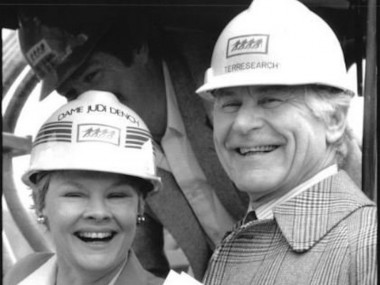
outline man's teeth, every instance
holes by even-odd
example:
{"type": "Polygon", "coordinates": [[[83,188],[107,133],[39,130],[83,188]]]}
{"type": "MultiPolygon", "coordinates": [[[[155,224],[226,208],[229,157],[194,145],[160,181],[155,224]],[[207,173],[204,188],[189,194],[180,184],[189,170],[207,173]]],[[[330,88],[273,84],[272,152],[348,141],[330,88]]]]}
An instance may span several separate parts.
{"type": "Polygon", "coordinates": [[[277,148],[277,146],[273,145],[267,145],[263,146],[249,147],[250,148],[245,147],[239,148],[238,151],[239,153],[244,155],[250,153],[267,152],[273,151],[273,150],[277,148]]]}

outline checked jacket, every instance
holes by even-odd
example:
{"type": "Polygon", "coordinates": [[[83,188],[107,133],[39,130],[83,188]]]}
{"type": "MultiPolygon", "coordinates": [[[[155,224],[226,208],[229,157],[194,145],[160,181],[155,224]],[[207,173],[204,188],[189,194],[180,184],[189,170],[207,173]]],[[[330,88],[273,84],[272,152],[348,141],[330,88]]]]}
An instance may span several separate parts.
{"type": "Polygon", "coordinates": [[[377,210],[376,205],[362,193],[343,170],[337,173],[314,185],[298,195],[274,208],[274,219],[252,221],[238,227],[226,236],[211,258],[204,280],[204,284],[211,285],[232,284],[236,285],[243,284],[265,285],[276,284],[377,284],[377,210]]]}

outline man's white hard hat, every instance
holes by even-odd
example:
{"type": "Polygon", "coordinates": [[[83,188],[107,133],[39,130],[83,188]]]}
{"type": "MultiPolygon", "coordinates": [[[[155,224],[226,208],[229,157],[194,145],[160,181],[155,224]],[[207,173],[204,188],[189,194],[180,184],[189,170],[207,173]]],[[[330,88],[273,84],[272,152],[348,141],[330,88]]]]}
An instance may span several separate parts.
{"type": "Polygon", "coordinates": [[[353,93],[350,87],[343,52],[338,39],[327,23],[297,0],[254,0],[248,9],[236,16],[224,29],[218,39],[214,48],[210,68],[206,71],[204,83],[196,92],[206,99],[213,98],[209,91],[221,88],[255,85],[292,85],[317,84],[335,87],[353,93]]]}

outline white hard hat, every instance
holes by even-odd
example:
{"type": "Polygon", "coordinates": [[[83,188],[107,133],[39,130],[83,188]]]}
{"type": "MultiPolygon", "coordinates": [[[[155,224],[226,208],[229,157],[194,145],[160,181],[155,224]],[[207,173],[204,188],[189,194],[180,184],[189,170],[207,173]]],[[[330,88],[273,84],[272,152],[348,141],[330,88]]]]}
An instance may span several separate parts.
{"type": "Polygon", "coordinates": [[[297,0],[254,0],[248,9],[239,14],[224,28],[215,45],[211,62],[211,67],[206,71],[204,84],[196,92],[206,99],[213,98],[209,91],[221,88],[240,86],[259,85],[289,85],[318,84],[335,87],[353,93],[349,86],[343,52],[336,36],[329,26],[318,16],[297,0]]]}
{"type": "Polygon", "coordinates": [[[159,190],[160,180],[156,173],[154,147],[151,135],[147,127],[140,117],[132,110],[119,102],[112,93],[101,91],[88,91],[80,95],[77,99],[66,104],[53,113],[40,129],[33,143],[29,170],[21,177],[24,183],[31,186],[35,183],[33,175],[42,171],[65,170],[85,170],[115,173],[138,177],[148,181],[152,186],[151,191],[159,190]]]}

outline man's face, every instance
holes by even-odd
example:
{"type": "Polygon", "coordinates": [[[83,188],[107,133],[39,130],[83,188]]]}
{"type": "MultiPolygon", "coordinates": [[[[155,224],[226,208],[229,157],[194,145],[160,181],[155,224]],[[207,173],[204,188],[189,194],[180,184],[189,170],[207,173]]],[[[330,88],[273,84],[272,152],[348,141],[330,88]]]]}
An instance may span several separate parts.
{"type": "Polygon", "coordinates": [[[129,107],[139,114],[147,125],[156,140],[160,140],[166,128],[166,99],[164,91],[163,79],[159,77],[160,73],[155,72],[151,65],[140,60],[136,60],[131,66],[126,66],[121,60],[114,56],[103,52],[95,52],[76,72],[57,89],[58,93],[66,97],[69,101],[74,99],[83,92],[90,90],[96,90],[107,91],[115,94],[121,102],[129,107]]]}
{"type": "Polygon", "coordinates": [[[331,163],[333,155],[326,143],[326,128],[323,122],[314,117],[304,103],[303,91],[301,88],[292,90],[285,87],[263,86],[259,87],[238,87],[219,90],[215,94],[216,100],[214,104],[214,139],[217,153],[222,164],[229,176],[240,190],[247,192],[250,196],[252,201],[256,201],[262,197],[269,197],[287,192],[311,177],[331,163]]]}

